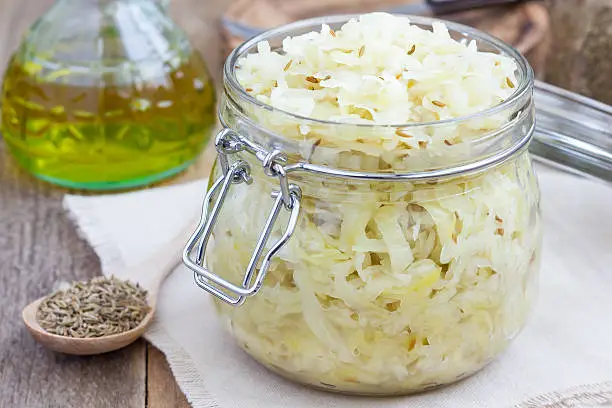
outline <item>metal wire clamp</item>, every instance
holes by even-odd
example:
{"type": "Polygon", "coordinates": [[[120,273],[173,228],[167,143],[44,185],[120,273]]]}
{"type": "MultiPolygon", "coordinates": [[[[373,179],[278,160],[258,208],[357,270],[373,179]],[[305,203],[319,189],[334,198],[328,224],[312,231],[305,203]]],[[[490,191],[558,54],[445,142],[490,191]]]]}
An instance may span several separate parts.
{"type": "Polygon", "coordinates": [[[263,155],[262,163],[265,174],[271,177],[279,177],[280,189],[272,193],[274,203],[251,257],[241,285],[236,285],[222,278],[211,271],[205,266],[205,252],[225,199],[232,185],[252,182],[249,164],[241,159],[230,165],[228,155],[244,150],[245,146],[231,129],[224,128],[217,136],[215,140],[219,161],[223,174],[213,184],[205,198],[200,222],[196,230],[189,240],[183,252],[183,263],[193,271],[196,285],[232,305],[242,305],[247,297],[257,294],[265,278],[272,259],[290,239],[296,227],[300,209],[301,191],[298,185],[289,184],[284,166],[286,159],[281,151],[275,150],[263,155]],[[259,263],[281,209],[282,208],[291,213],[283,234],[264,255],[260,267],[259,263]]]}

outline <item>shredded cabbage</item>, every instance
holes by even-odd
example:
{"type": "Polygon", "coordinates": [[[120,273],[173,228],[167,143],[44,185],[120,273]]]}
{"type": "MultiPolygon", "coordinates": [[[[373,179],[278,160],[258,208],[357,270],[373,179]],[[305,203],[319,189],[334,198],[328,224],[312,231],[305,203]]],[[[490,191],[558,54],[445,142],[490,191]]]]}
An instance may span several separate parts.
{"type": "MultiPolygon", "coordinates": [[[[282,51],[272,51],[269,42],[258,43],[258,52],[246,55],[238,64],[236,75],[241,84],[256,98],[272,106],[307,117],[353,123],[402,124],[410,122],[429,122],[469,115],[497,104],[513,93],[517,80],[515,76],[516,63],[507,56],[478,50],[474,41],[468,42],[453,41],[444,23],[433,23],[433,32],[413,25],[407,17],[399,17],[384,13],[370,13],[348,22],[337,32],[324,24],[321,31],[284,39],[282,51]]],[[[410,145],[414,142],[405,136],[397,135],[396,142],[402,141],[410,145]]],[[[381,143],[378,137],[368,142],[381,143]]]]}
{"type": "MultiPolygon", "coordinates": [[[[302,382],[353,392],[379,394],[408,392],[454,381],[477,370],[502,351],[524,325],[534,297],[539,256],[540,233],[537,211],[537,188],[528,157],[524,155],[515,162],[472,178],[451,181],[433,186],[416,186],[411,195],[391,201],[388,193],[371,192],[360,196],[358,202],[347,201],[345,196],[329,191],[324,200],[308,193],[302,197],[303,207],[297,231],[271,267],[262,289],[239,308],[219,304],[221,313],[229,318],[232,330],[240,345],[264,365],[302,382]]],[[[214,271],[235,282],[240,282],[270,207],[270,192],[277,187],[262,174],[256,172],[254,186],[236,186],[227,199],[208,255],[208,262],[214,271]]],[[[334,189],[309,179],[305,189],[334,189]]],[[[394,184],[393,190],[402,191],[405,186],[394,184]]],[[[278,230],[272,239],[280,237],[278,230]]]]}
{"type": "MultiPolygon", "coordinates": [[[[351,124],[389,124],[432,123],[477,113],[496,105],[509,97],[516,90],[516,62],[508,56],[477,50],[475,43],[454,41],[443,23],[435,23],[432,32],[411,24],[407,17],[399,17],[383,13],[371,13],[347,22],[340,30],[334,31],[324,25],[321,31],[284,39],[282,49],[272,50],[267,42],[259,42],[257,51],[239,59],[235,73],[238,81],[255,98],[276,108],[305,117],[351,124]]],[[[312,162],[338,168],[416,170],[444,165],[446,156],[460,154],[466,142],[478,140],[493,129],[497,129],[507,122],[510,112],[484,116],[442,126],[401,127],[381,126],[373,130],[351,126],[330,128],[315,122],[301,124],[295,117],[255,109],[251,106],[241,106],[266,128],[286,138],[303,141],[302,155],[312,162]]]]}
{"type": "MultiPolygon", "coordinates": [[[[218,302],[218,307],[240,345],[265,366],[299,381],[340,391],[373,394],[403,393],[452,382],[481,368],[503,350],[524,324],[534,296],[539,254],[538,190],[528,154],[523,153],[501,166],[473,175],[433,183],[366,183],[302,175],[297,182],[303,190],[302,208],[295,234],[273,261],[261,291],[237,308],[218,302]]],[[[239,63],[238,77],[244,87],[265,102],[302,115],[339,120],[381,122],[438,120],[481,110],[496,104],[512,92],[508,81],[514,81],[514,63],[506,57],[477,51],[474,44],[462,44],[451,39],[444,25],[435,24],[433,33],[408,24],[407,19],[377,13],[347,23],[341,30],[312,33],[284,40],[284,54],[271,51],[266,42],[239,63]],[[411,101],[407,103],[386,103],[397,98],[411,101]],[[322,80],[316,83],[305,78],[311,75],[322,80]],[[378,71],[374,78],[366,77],[373,69],[378,71]],[[445,107],[433,105],[432,100],[443,102],[445,107]]],[[[447,157],[449,145],[442,140],[471,134],[466,130],[427,132],[427,146],[410,138],[381,126],[378,140],[369,132],[327,132],[325,127],[290,125],[280,115],[272,111],[255,115],[258,121],[278,134],[299,140],[312,134],[334,152],[329,161],[341,168],[379,169],[396,168],[402,150],[419,149],[431,157],[447,157]]],[[[207,262],[213,271],[234,282],[240,282],[271,206],[270,191],[278,189],[277,181],[262,174],[261,165],[246,154],[241,158],[251,162],[254,184],[233,186],[226,200],[207,253],[207,262]]],[[[468,123],[475,135],[500,125],[502,117],[468,123]]],[[[282,213],[270,241],[278,239],[288,214],[282,213]]]]}

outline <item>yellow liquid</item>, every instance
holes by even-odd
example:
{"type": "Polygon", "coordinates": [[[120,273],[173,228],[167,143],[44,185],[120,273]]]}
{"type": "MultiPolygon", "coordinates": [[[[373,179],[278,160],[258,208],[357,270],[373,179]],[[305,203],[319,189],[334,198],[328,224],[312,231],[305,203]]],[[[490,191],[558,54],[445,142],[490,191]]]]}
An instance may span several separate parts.
{"type": "Polygon", "coordinates": [[[103,73],[94,79],[89,78],[85,68],[56,68],[30,63],[23,64],[13,58],[5,75],[2,99],[2,135],[18,162],[37,177],[72,188],[98,189],[126,188],[151,183],[179,172],[189,165],[201,151],[209,137],[215,121],[215,93],[204,63],[198,55],[194,55],[174,68],[159,63],[149,69],[147,76],[137,73],[120,82],[116,72],[103,73]]]}

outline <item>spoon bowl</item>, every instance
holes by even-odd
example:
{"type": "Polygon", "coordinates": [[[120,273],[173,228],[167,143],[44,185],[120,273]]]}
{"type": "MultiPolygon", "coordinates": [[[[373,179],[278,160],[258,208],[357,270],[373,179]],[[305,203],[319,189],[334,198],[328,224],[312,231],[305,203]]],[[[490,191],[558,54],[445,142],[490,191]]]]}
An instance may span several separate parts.
{"type": "Polygon", "coordinates": [[[157,296],[160,286],[166,277],[182,259],[183,247],[194,229],[195,221],[189,223],[183,230],[149,258],[138,264],[127,268],[116,275],[119,279],[123,279],[138,283],[148,292],[147,300],[150,310],[138,326],[128,331],[111,335],[99,337],[80,338],[58,335],[48,332],[40,326],[36,316],[38,308],[44,297],[36,300],[25,307],[22,312],[22,318],[26,327],[36,341],[53,351],[74,355],[92,355],[105,353],[122,348],[132,343],[143,335],[145,331],[152,321],[156,310],[157,296]]]}
{"type": "Polygon", "coordinates": [[[151,322],[155,311],[152,307],[138,326],[128,331],[102,337],[78,338],[63,336],[47,332],[39,325],[36,315],[38,308],[44,297],[42,297],[27,305],[23,310],[22,317],[26,327],[35,340],[50,350],[66,354],[77,355],[95,355],[117,350],[126,346],[132,343],[142,335],[151,322]]]}

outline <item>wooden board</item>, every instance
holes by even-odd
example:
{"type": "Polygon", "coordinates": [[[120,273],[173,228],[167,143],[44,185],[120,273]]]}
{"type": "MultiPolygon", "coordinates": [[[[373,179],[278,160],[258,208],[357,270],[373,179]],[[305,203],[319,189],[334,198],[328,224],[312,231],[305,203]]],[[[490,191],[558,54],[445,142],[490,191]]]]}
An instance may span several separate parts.
{"type": "Polygon", "coordinates": [[[149,344],[148,349],[147,380],[147,403],[148,408],[158,408],[175,407],[180,408],[189,406],[185,396],[181,391],[172,375],[167,361],[164,355],[157,349],[149,344]]]}
{"type": "Polygon", "coordinates": [[[546,81],[596,99],[608,104],[612,104],[612,0],[548,0],[551,17],[551,32],[546,63],[547,68],[546,81]]]}
{"type": "MultiPolygon", "coordinates": [[[[20,310],[32,300],[52,291],[56,282],[90,278],[100,274],[99,262],[94,252],[77,234],[73,225],[66,217],[60,201],[66,191],[34,179],[17,166],[0,139],[0,407],[21,408],[57,407],[66,408],[117,408],[171,407],[184,408],[189,406],[173,378],[163,354],[141,340],[124,350],[94,357],[70,357],[50,352],[35,343],[20,321],[20,310]]],[[[217,80],[222,56],[219,48],[209,45],[219,43],[220,38],[215,21],[229,0],[172,0],[172,15],[185,28],[194,45],[204,54],[217,80]]],[[[1,75],[10,55],[19,42],[23,31],[52,4],[54,0],[0,0],[0,73],[1,75]]],[[[184,174],[165,183],[171,183],[201,177],[210,167],[211,155],[203,157],[184,174]]]]}
{"type": "Polygon", "coordinates": [[[78,237],[73,225],[65,217],[61,204],[62,191],[34,180],[15,166],[2,145],[0,149],[0,314],[0,392],[0,407],[7,407],[141,407],[145,406],[146,345],[141,341],[121,351],[101,356],[86,358],[70,357],[50,352],[35,343],[20,321],[20,311],[27,303],[53,290],[54,284],[61,280],[87,279],[100,273],[98,259],[88,245],[78,237]]]}
{"type": "MultiPolygon", "coordinates": [[[[73,227],[64,215],[61,205],[62,191],[34,180],[15,167],[4,147],[0,147],[0,323],[0,407],[17,407],[145,407],[146,345],[141,341],[119,352],[90,358],[78,358],[54,354],[37,345],[24,328],[19,318],[21,309],[30,301],[49,292],[58,280],[84,279],[100,274],[97,258],[89,246],[78,237],[73,227]]],[[[18,42],[22,31],[28,27],[35,17],[51,4],[50,0],[29,1],[3,0],[0,4],[0,64],[4,67],[8,57],[18,42]]]]}

